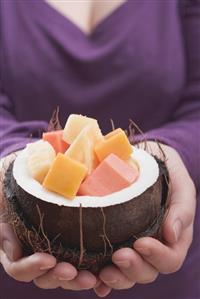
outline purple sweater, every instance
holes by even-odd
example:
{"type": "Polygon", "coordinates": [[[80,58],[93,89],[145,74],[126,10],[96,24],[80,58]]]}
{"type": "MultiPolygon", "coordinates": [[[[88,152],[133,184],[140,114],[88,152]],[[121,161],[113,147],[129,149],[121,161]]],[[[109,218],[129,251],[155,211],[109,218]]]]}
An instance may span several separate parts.
{"type": "MultiPolygon", "coordinates": [[[[175,148],[180,154],[196,184],[200,183],[200,23],[200,0],[128,0],[102,21],[88,37],[74,24],[42,0],[0,0],[0,151],[1,157],[22,147],[32,138],[38,138],[47,125],[54,108],[59,104],[61,123],[63,124],[70,113],[80,113],[97,118],[105,133],[111,129],[110,121],[111,117],[117,127],[127,128],[131,117],[145,131],[149,139],[157,139],[175,148]]],[[[198,206],[195,227],[194,241],[184,265],[180,271],[172,275],[160,275],[156,282],[146,285],[139,285],[128,291],[114,291],[109,298],[140,299],[200,299],[200,212],[198,206]]],[[[16,282],[10,278],[0,268],[0,298],[5,299],[27,298],[32,299],[97,298],[93,292],[73,292],[61,290],[41,290],[30,284],[16,282]]]]}

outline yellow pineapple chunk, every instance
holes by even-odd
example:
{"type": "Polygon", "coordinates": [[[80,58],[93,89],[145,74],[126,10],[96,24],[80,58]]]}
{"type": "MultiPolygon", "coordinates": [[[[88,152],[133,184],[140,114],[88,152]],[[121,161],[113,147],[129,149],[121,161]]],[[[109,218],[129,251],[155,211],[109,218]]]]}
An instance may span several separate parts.
{"type": "Polygon", "coordinates": [[[75,197],[80,186],[87,173],[87,169],[83,164],[76,161],[60,153],[58,153],[43,183],[43,186],[47,189],[51,191],[55,192],[69,199],[75,197]]]}
{"type": "Polygon", "coordinates": [[[98,162],[94,149],[95,138],[93,134],[93,126],[88,126],[83,129],[75,139],[65,153],[65,156],[69,157],[75,160],[80,162],[86,166],[89,174],[95,169],[98,163],[98,162]]]}
{"type": "Polygon", "coordinates": [[[95,141],[95,142],[102,138],[103,138],[101,131],[98,124],[97,120],[95,119],[80,115],[75,114],[71,114],[68,118],[63,132],[63,140],[69,144],[72,144],[73,142],[80,133],[86,126],[90,125],[92,128],[91,132],[92,136],[95,141]]]}
{"type": "Polygon", "coordinates": [[[32,177],[40,183],[42,183],[45,177],[49,170],[52,163],[55,158],[56,154],[54,148],[46,141],[40,140],[38,141],[33,143],[27,144],[27,165],[28,171],[31,177],[32,177]]]}

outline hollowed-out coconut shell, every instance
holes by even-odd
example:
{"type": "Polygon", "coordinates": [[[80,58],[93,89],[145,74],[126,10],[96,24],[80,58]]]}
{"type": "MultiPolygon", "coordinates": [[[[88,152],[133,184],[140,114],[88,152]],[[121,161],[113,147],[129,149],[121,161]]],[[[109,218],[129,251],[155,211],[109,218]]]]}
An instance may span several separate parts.
{"type": "Polygon", "coordinates": [[[165,165],[162,161],[158,160],[160,173],[156,182],[149,188],[140,195],[131,200],[113,206],[97,207],[77,207],[59,206],[49,202],[44,201],[30,194],[21,188],[17,183],[13,175],[13,164],[11,164],[5,176],[4,183],[4,194],[8,208],[8,214],[16,232],[23,245],[26,254],[38,251],[48,252],[55,255],[59,261],[66,261],[71,263],[79,269],[88,269],[94,273],[98,272],[104,265],[111,263],[111,256],[114,251],[122,247],[132,247],[134,240],[142,236],[152,236],[160,239],[160,228],[165,210],[167,197],[168,188],[166,179],[167,171],[165,165]]]}

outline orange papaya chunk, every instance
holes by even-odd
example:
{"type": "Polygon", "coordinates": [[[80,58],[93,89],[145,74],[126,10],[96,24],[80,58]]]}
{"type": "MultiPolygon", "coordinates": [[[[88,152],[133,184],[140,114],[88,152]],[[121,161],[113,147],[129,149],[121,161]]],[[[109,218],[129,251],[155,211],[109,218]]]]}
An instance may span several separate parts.
{"type": "Polygon", "coordinates": [[[72,159],[60,153],[59,152],[47,174],[43,183],[43,186],[50,191],[56,192],[57,193],[69,199],[71,198],[71,199],[75,197],[79,188],[81,183],[85,177],[87,173],[87,169],[83,164],[72,159]]]}
{"type": "Polygon", "coordinates": [[[104,160],[108,155],[112,153],[116,155],[120,158],[124,160],[128,160],[129,159],[131,154],[132,154],[132,147],[124,131],[120,128],[119,128],[115,130],[106,135],[104,139],[95,144],[94,150],[99,160],[100,161],[104,160]]]}
{"type": "Polygon", "coordinates": [[[86,178],[84,182],[82,183],[78,192],[79,195],[99,196],[103,196],[119,191],[124,188],[130,186],[133,182],[137,180],[139,173],[138,169],[132,167],[127,163],[122,160],[117,156],[111,153],[107,158],[100,163],[98,167],[94,170],[92,174],[86,178]]]}
{"type": "Polygon", "coordinates": [[[53,147],[56,153],[63,153],[68,149],[69,145],[62,139],[63,135],[63,130],[57,130],[59,131],[55,131],[43,133],[43,137],[42,135],[43,140],[48,141],[53,147]]]}

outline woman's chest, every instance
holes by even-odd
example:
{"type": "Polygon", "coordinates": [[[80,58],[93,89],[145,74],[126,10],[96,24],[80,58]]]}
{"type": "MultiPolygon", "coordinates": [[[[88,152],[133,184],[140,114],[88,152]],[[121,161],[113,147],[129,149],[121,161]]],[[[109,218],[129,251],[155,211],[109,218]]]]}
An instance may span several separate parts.
{"type": "Polygon", "coordinates": [[[98,118],[107,119],[114,118],[125,124],[125,119],[132,117],[140,123],[143,122],[145,127],[152,127],[167,120],[179,102],[185,78],[184,46],[182,32],[181,21],[176,5],[177,1],[152,2],[146,1],[128,1],[102,22],[91,35],[87,36],[73,24],[46,4],[27,6],[17,6],[15,10],[2,10],[3,17],[3,36],[4,59],[1,61],[4,75],[4,87],[14,101],[19,119],[24,117],[20,112],[20,106],[24,105],[28,107],[29,118],[48,118],[57,104],[66,111],[92,115],[98,118]],[[34,108],[44,103],[40,110],[34,108]],[[148,121],[144,118],[149,114],[148,121]]]}
{"type": "Polygon", "coordinates": [[[61,14],[70,20],[76,26],[86,34],[90,34],[94,29],[102,20],[110,15],[115,10],[127,0],[118,0],[112,1],[102,0],[98,1],[94,0],[80,0],[76,1],[72,0],[64,0],[60,1],[54,0],[44,0],[61,14]]]}

